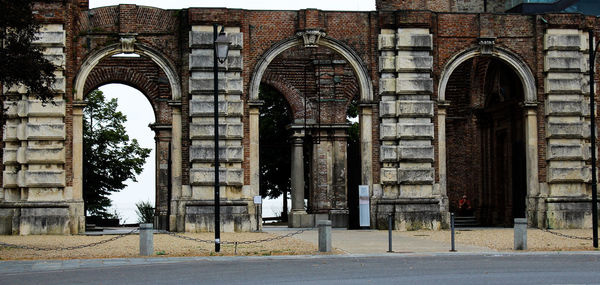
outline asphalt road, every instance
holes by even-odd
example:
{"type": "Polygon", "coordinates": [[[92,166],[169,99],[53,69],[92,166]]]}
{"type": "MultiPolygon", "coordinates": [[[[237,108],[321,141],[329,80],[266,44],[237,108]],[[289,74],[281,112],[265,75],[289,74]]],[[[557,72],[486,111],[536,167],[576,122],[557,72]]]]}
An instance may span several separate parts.
{"type": "Polygon", "coordinates": [[[590,284],[600,284],[600,254],[550,254],[450,254],[359,256],[261,258],[214,258],[191,261],[177,261],[145,263],[141,261],[139,265],[113,266],[92,266],[85,268],[56,270],[40,267],[40,271],[32,270],[0,274],[0,284],[246,284],[436,284],[590,284]]]}

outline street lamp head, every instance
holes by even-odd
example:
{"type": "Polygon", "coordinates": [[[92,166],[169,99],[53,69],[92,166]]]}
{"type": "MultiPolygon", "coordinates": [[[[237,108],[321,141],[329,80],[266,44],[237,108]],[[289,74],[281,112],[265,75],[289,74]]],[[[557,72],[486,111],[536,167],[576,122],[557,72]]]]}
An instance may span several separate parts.
{"type": "Polygon", "coordinates": [[[217,58],[220,63],[224,63],[228,55],[229,48],[230,42],[227,36],[223,30],[222,29],[214,43],[215,45],[215,52],[217,56],[217,58]]]}

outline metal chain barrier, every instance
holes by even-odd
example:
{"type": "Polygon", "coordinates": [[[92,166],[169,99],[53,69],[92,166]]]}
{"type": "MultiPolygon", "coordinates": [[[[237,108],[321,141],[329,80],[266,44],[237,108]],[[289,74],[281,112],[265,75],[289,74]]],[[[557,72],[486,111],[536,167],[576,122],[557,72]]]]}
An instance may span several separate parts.
{"type": "Polygon", "coordinates": [[[543,231],[554,235],[571,239],[588,240],[592,240],[592,237],[582,237],[565,234],[564,234],[557,232],[552,231],[548,229],[542,229],[543,231]]]}
{"type": "MultiPolygon", "coordinates": [[[[272,241],[279,240],[297,235],[310,230],[315,230],[313,229],[303,229],[294,232],[283,235],[273,237],[269,238],[253,240],[245,241],[221,241],[221,244],[231,244],[235,245],[246,244],[259,243],[268,242],[272,241]]],[[[158,233],[165,234],[174,237],[186,240],[199,242],[204,243],[212,244],[216,241],[212,240],[206,240],[194,238],[167,231],[158,231],[158,233]]]]}
{"type": "Polygon", "coordinates": [[[67,247],[51,248],[31,246],[23,245],[19,245],[0,242],[0,246],[12,248],[25,249],[29,250],[42,251],[60,251],[73,250],[96,246],[117,240],[129,235],[133,234],[134,232],[138,231],[138,227],[129,232],[118,235],[109,239],[104,240],[88,244],[73,246],[67,247]]]}

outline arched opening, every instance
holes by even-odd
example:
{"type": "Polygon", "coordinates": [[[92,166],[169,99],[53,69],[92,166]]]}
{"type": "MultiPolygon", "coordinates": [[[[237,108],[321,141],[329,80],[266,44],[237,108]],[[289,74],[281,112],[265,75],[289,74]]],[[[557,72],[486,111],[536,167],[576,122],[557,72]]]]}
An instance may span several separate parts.
{"type": "Polygon", "coordinates": [[[474,216],[480,225],[493,226],[511,226],[514,218],[522,218],[526,216],[526,204],[527,190],[526,139],[528,135],[526,131],[525,89],[518,75],[510,65],[494,57],[473,57],[466,60],[456,67],[449,76],[444,95],[449,104],[446,110],[447,191],[450,211],[462,216],[474,216]],[[464,202],[463,197],[469,202],[464,202]]]}
{"type": "Polygon", "coordinates": [[[89,93],[97,87],[111,83],[121,83],[134,87],[143,93],[152,107],[152,115],[155,119],[150,127],[154,133],[155,165],[154,173],[155,181],[155,215],[154,220],[155,228],[166,230],[177,230],[177,222],[183,217],[172,204],[177,202],[181,195],[181,120],[180,87],[178,78],[171,64],[159,53],[152,49],[135,43],[135,53],[128,52],[126,56],[114,56],[123,52],[123,47],[119,45],[112,45],[91,54],[82,66],[75,80],[76,92],[73,107],[73,188],[75,193],[83,193],[83,175],[82,171],[83,151],[83,126],[82,117],[86,103],[84,95],[89,93]]]}
{"type": "MultiPolygon", "coordinates": [[[[143,170],[140,174],[136,176],[136,181],[129,179],[124,183],[128,186],[121,191],[112,193],[109,197],[112,203],[110,212],[118,214],[121,224],[134,224],[138,222],[138,216],[136,212],[136,203],[142,202],[146,202],[154,208],[156,197],[156,188],[155,165],[156,157],[154,137],[154,133],[148,126],[155,121],[154,112],[150,103],[143,93],[132,87],[122,84],[108,84],[97,88],[104,93],[107,102],[113,99],[118,100],[117,111],[122,113],[128,118],[124,125],[130,140],[135,138],[142,148],[152,149],[143,166],[143,170]]],[[[86,190],[84,184],[84,194],[86,190]]]]}
{"type": "MultiPolygon", "coordinates": [[[[258,82],[276,87],[283,95],[290,106],[293,120],[289,127],[291,146],[290,164],[292,201],[289,225],[295,227],[314,226],[317,219],[331,219],[334,227],[346,227],[350,225],[349,216],[359,216],[353,212],[358,210],[358,196],[353,201],[349,196],[358,194],[358,183],[369,184],[373,182],[370,168],[370,151],[361,151],[359,144],[371,148],[370,125],[368,126],[369,134],[361,133],[362,137],[351,140],[355,145],[349,146],[348,136],[350,128],[359,129],[348,120],[349,109],[355,118],[358,113],[358,101],[364,102],[372,98],[370,84],[355,55],[346,47],[330,39],[322,39],[318,47],[303,47],[301,39],[292,39],[281,43],[268,51],[256,67],[251,83],[250,98],[257,99],[254,93],[258,82]],[[360,159],[356,162],[356,154],[352,155],[353,163],[349,165],[349,149],[356,151],[360,159]],[[369,161],[369,166],[361,172],[361,161],[369,161]],[[357,202],[355,207],[348,207],[351,201],[357,202]],[[355,179],[349,179],[351,173],[355,179]]],[[[366,116],[370,116],[371,112],[365,112],[366,116]]],[[[250,126],[251,136],[254,129],[250,126]]]]}

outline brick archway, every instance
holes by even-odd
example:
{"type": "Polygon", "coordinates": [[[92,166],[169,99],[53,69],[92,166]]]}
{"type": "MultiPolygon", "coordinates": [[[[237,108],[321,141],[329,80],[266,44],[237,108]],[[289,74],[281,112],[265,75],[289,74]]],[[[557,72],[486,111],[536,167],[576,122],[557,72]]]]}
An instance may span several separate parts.
{"type": "Polygon", "coordinates": [[[176,213],[171,212],[170,198],[181,192],[182,131],[181,118],[181,105],[176,103],[172,104],[168,102],[175,102],[181,98],[181,86],[179,78],[171,62],[158,51],[141,44],[136,44],[128,47],[124,44],[113,44],[91,54],[84,62],[76,77],[75,84],[76,88],[75,101],[73,105],[73,191],[81,196],[83,191],[81,166],[83,161],[82,144],[82,124],[83,110],[85,106],[84,95],[92,89],[102,84],[119,82],[134,86],[141,90],[149,100],[154,110],[156,122],[150,126],[155,133],[156,148],[156,191],[157,195],[156,204],[157,227],[164,230],[177,230],[176,224],[169,221],[177,221],[176,213]],[[112,56],[121,53],[140,55],[142,64],[130,65],[126,68],[114,64],[112,56]],[[160,77],[154,82],[143,69],[149,67],[167,78],[162,87],[160,77]],[[161,96],[161,89],[167,96],[161,96]]]}
{"type": "MultiPolygon", "coordinates": [[[[539,195],[538,169],[538,155],[537,98],[537,90],[534,76],[527,64],[515,54],[502,48],[494,47],[493,51],[488,54],[483,54],[480,48],[472,48],[464,51],[454,56],[445,66],[441,74],[438,89],[438,100],[439,104],[437,117],[438,121],[438,148],[439,178],[442,195],[447,197],[447,168],[446,163],[447,159],[446,138],[446,115],[448,105],[446,102],[446,90],[451,76],[456,69],[468,60],[476,57],[489,56],[499,60],[509,66],[516,74],[520,80],[522,85],[524,96],[523,106],[525,119],[523,120],[525,133],[526,181],[527,208],[531,211],[537,211],[537,202],[532,202],[530,198],[535,197],[539,195]]],[[[529,223],[535,225],[539,221],[534,221],[530,219],[529,223]]]]}

